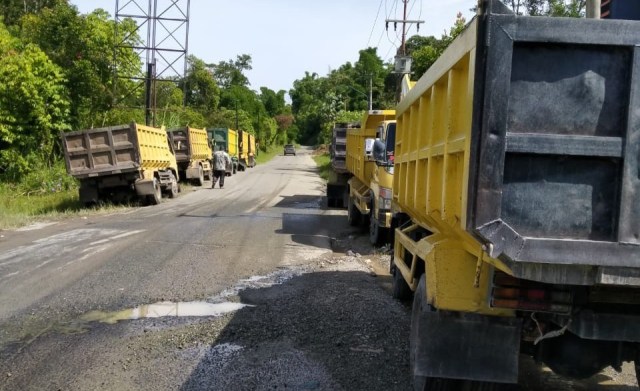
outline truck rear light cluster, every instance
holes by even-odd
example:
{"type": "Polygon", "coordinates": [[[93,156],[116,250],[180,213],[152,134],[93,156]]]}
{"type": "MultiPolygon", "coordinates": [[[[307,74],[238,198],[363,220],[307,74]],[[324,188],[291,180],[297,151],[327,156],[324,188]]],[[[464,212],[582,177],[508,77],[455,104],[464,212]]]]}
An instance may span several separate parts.
{"type": "Polygon", "coordinates": [[[528,311],[562,313],[569,313],[572,307],[573,293],[559,289],[552,285],[518,279],[501,272],[496,272],[494,276],[491,299],[491,307],[528,311]]]}
{"type": "Polygon", "coordinates": [[[392,195],[392,190],[388,188],[380,187],[379,196],[379,200],[378,198],[379,206],[378,204],[379,209],[384,210],[390,210],[391,208],[391,202],[393,194],[392,195]]]}

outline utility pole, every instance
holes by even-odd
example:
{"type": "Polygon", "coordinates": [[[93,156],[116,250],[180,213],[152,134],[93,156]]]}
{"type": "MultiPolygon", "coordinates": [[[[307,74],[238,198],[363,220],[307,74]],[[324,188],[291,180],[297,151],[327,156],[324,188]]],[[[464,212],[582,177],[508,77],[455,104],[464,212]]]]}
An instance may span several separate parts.
{"type": "Polygon", "coordinates": [[[406,38],[408,30],[411,24],[416,24],[417,31],[419,31],[420,24],[425,22],[422,20],[407,20],[407,9],[409,0],[402,0],[403,4],[403,19],[400,20],[396,19],[386,19],[386,27],[388,31],[389,22],[394,24],[394,30],[396,30],[399,22],[402,26],[401,46],[398,49],[395,59],[394,73],[398,75],[397,86],[397,100],[400,100],[401,94],[401,83],[405,75],[410,75],[411,73],[412,57],[407,55],[406,48],[406,38]]]}
{"type": "Polygon", "coordinates": [[[398,51],[398,56],[406,56],[406,37],[408,30],[408,25],[416,24],[418,32],[421,23],[424,23],[424,20],[407,20],[407,9],[409,0],[402,0],[403,4],[403,19],[386,19],[386,26],[387,30],[390,22],[394,24],[394,30],[396,30],[398,23],[402,24],[401,46],[398,51]]]}
{"type": "Polygon", "coordinates": [[[369,97],[368,101],[369,105],[369,111],[373,110],[372,109],[372,80],[373,76],[374,75],[370,74],[369,83],[369,97]]]}

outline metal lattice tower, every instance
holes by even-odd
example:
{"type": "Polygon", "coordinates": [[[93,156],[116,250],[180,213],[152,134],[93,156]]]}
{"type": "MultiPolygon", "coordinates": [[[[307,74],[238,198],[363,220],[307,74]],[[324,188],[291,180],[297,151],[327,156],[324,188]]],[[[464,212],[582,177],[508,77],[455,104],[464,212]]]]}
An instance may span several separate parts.
{"type": "Polygon", "coordinates": [[[121,23],[129,19],[135,21],[137,26],[134,32],[118,40],[114,53],[114,84],[116,105],[145,90],[145,114],[147,125],[155,123],[156,101],[156,83],[161,82],[175,82],[185,76],[187,71],[187,64],[189,29],[189,18],[190,0],[116,0],[115,22],[116,26],[116,40],[121,23]],[[130,66],[120,69],[116,66],[122,58],[118,57],[122,48],[134,49],[145,64],[143,71],[130,66]],[[117,91],[117,79],[126,79],[136,81],[135,85],[125,91],[117,91]],[[131,44],[131,36],[137,33],[140,38],[139,42],[131,44]]]}

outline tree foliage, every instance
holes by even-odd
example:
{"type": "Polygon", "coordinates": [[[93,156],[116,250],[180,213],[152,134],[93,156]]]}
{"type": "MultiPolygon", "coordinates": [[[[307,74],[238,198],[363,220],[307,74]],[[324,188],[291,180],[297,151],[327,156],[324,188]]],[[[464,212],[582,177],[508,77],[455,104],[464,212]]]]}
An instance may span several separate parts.
{"type": "Polygon", "coordinates": [[[586,0],[501,0],[518,15],[544,16],[565,17],[583,17],[585,14],[586,0]]]}
{"type": "Polygon", "coordinates": [[[55,65],[40,48],[33,44],[25,44],[10,35],[4,25],[0,24],[0,172],[7,180],[16,181],[35,167],[41,167],[43,162],[51,162],[53,158],[55,140],[61,131],[69,130],[68,122],[69,102],[64,86],[64,81],[62,69],[55,65]]]}

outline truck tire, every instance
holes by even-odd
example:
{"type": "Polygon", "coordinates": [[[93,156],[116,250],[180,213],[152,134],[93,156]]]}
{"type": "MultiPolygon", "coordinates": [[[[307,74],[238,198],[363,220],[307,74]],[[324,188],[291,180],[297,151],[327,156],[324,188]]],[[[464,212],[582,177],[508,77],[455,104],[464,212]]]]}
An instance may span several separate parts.
{"type": "Polygon", "coordinates": [[[204,184],[204,171],[202,167],[203,166],[199,166],[198,174],[199,174],[197,179],[196,180],[196,184],[199,186],[203,186],[204,184]]]}
{"type": "Polygon", "coordinates": [[[348,207],[348,219],[349,225],[354,226],[358,226],[361,222],[362,216],[360,212],[354,204],[352,199],[349,196],[348,207]]]}
{"type": "Polygon", "coordinates": [[[392,287],[392,297],[400,301],[410,301],[413,297],[413,293],[401,273],[394,264],[394,256],[392,253],[390,262],[391,264],[391,273],[393,278],[392,287]]]}
{"type": "Polygon", "coordinates": [[[158,179],[154,177],[153,181],[153,185],[154,191],[152,195],[148,195],[147,198],[149,205],[156,205],[160,203],[161,201],[162,195],[162,191],[159,180],[158,179]]]}
{"type": "Polygon", "coordinates": [[[179,188],[178,183],[174,175],[171,172],[170,177],[170,184],[168,188],[168,194],[169,198],[176,198],[179,192],[179,188]]]}
{"type": "Polygon", "coordinates": [[[371,212],[369,216],[369,237],[370,243],[374,246],[380,246],[386,244],[388,241],[388,229],[383,227],[379,227],[378,220],[374,216],[374,208],[370,208],[371,212]]]}

